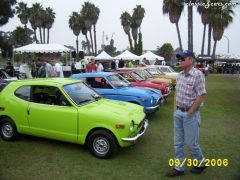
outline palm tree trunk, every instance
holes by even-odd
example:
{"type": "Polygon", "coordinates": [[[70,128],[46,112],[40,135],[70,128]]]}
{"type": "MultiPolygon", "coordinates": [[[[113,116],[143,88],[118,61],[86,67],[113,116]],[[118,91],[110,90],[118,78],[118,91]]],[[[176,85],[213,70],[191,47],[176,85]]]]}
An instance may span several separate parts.
{"type": "Polygon", "coordinates": [[[208,31],[208,56],[210,56],[211,52],[211,38],[212,28],[211,23],[207,26],[209,26],[208,31]]]}
{"type": "Polygon", "coordinates": [[[204,51],[205,39],[206,25],[205,23],[204,26],[203,35],[202,44],[201,55],[204,55],[204,51]]]}
{"type": "Polygon", "coordinates": [[[49,44],[49,32],[50,32],[48,27],[47,32],[47,44],[49,44]]]}
{"type": "Polygon", "coordinates": [[[24,27],[25,33],[27,37],[27,25],[25,23],[24,27]]]}
{"type": "Polygon", "coordinates": [[[90,55],[90,45],[87,34],[85,36],[87,44],[88,50],[88,55],[90,55]]]}
{"type": "Polygon", "coordinates": [[[34,29],[34,38],[36,43],[38,43],[37,34],[36,33],[36,29],[34,29]]]}
{"type": "Polygon", "coordinates": [[[217,41],[214,41],[214,45],[213,50],[212,57],[213,61],[215,59],[215,55],[216,49],[217,41]]]}
{"type": "Polygon", "coordinates": [[[76,44],[76,50],[77,50],[76,55],[76,59],[78,62],[79,58],[79,51],[78,47],[79,49],[78,44],[78,37],[77,35],[76,44]]]}
{"type": "Polygon", "coordinates": [[[138,39],[134,40],[134,54],[137,54],[138,49],[137,46],[137,40],[138,39]]]}
{"type": "Polygon", "coordinates": [[[94,38],[95,52],[95,57],[97,54],[97,47],[96,34],[96,25],[95,24],[93,25],[94,29],[94,38]]]}
{"type": "Polygon", "coordinates": [[[193,13],[192,6],[188,6],[188,49],[192,51],[193,51],[193,13]]]}
{"type": "Polygon", "coordinates": [[[92,33],[90,29],[89,33],[90,32],[91,45],[92,50],[92,54],[94,54],[93,42],[92,33]]]}
{"type": "Polygon", "coordinates": [[[193,8],[191,5],[191,17],[190,22],[191,24],[190,23],[191,27],[191,51],[193,51],[193,8]]]}
{"type": "Polygon", "coordinates": [[[128,33],[128,37],[130,46],[130,51],[133,52],[133,48],[132,41],[130,34],[131,33],[128,33]]]}
{"type": "Polygon", "coordinates": [[[41,45],[42,43],[42,35],[41,28],[39,27],[40,39],[41,45]]]}
{"type": "Polygon", "coordinates": [[[43,28],[43,42],[45,45],[45,28],[43,28]]]}
{"type": "Polygon", "coordinates": [[[190,51],[191,47],[191,31],[190,18],[191,20],[190,14],[191,8],[192,7],[188,6],[188,48],[190,51]]]}
{"type": "Polygon", "coordinates": [[[176,24],[177,33],[179,42],[179,46],[181,51],[183,50],[182,45],[180,32],[178,22],[176,24]]]}

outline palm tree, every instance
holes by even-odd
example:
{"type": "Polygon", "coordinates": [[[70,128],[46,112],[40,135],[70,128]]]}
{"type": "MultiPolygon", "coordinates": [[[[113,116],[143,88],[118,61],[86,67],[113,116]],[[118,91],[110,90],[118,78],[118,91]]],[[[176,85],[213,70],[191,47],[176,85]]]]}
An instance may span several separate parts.
{"type": "Polygon", "coordinates": [[[94,38],[95,52],[95,56],[97,53],[97,48],[96,33],[96,24],[98,20],[100,12],[100,9],[96,6],[94,6],[93,17],[93,26],[94,30],[93,28],[94,32],[94,38]]]}
{"type": "Polygon", "coordinates": [[[141,24],[145,14],[145,9],[140,6],[142,5],[137,5],[136,8],[133,9],[133,13],[132,17],[133,21],[132,27],[135,28],[135,24],[137,26],[137,30],[135,29],[131,32],[136,33],[138,34],[138,42],[139,40],[138,44],[135,40],[135,53],[139,55],[143,54],[142,53],[142,41],[141,24]],[[138,29],[139,27],[139,33],[137,33],[138,29]]]}
{"type": "Polygon", "coordinates": [[[88,30],[86,28],[84,23],[84,25],[82,29],[82,34],[85,36],[87,44],[88,51],[88,55],[90,55],[91,51],[90,53],[90,44],[87,34],[88,30]]]}
{"type": "Polygon", "coordinates": [[[76,45],[77,53],[76,51],[77,56],[77,60],[79,56],[78,43],[78,37],[81,31],[82,27],[82,18],[80,14],[81,13],[75,12],[73,12],[69,19],[69,26],[71,30],[73,30],[74,35],[78,36],[77,37],[76,41],[76,45]]]}
{"type": "MultiPolygon", "coordinates": [[[[227,6],[224,8],[217,6],[216,6],[212,8],[212,12],[213,11],[210,21],[211,20],[213,30],[213,34],[214,44],[212,56],[213,60],[215,58],[215,54],[216,50],[217,41],[221,40],[222,37],[224,33],[224,31],[233,20],[233,17],[234,13],[232,9],[232,6],[227,6]]],[[[222,0],[221,2],[224,4],[229,3],[229,5],[231,1],[229,0],[222,0]]]]}
{"type": "Polygon", "coordinates": [[[47,43],[49,43],[49,30],[51,29],[54,22],[55,17],[55,13],[52,8],[48,7],[47,9],[46,7],[45,13],[46,11],[46,16],[45,23],[47,30],[47,43]]]}
{"type": "Polygon", "coordinates": [[[93,42],[92,33],[91,31],[94,19],[94,12],[95,8],[94,4],[93,4],[89,2],[85,2],[83,6],[82,4],[81,16],[83,17],[86,29],[88,30],[90,34],[91,44],[92,52],[94,52],[93,46],[93,42]]]}
{"type": "Polygon", "coordinates": [[[132,41],[130,33],[131,24],[132,20],[131,15],[126,11],[122,13],[120,18],[121,20],[121,24],[123,27],[124,31],[128,36],[128,37],[130,48],[131,53],[133,50],[132,41]]]}
{"type": "MultiPolygon", "coordinates": [[[[206,28],[207,24],[211,25],[210,24],[211,8],[206,8],[203,6],[198,6],[197,10],[201,16],[201,19],[204,26],[203,33],[202,46],[201,51],[201,55],[204,55],[205,38],[206,28]]],[[[203,3],[207,3],[209,1],[207,0],[203,0],[203,3]]],[[[210,37],[211,39],[211,34],[210,37]]],[[[211,30],[210,31],[211,33],[211,30]]]]}
{"type": "MultiPolygon", "coordinates": [[[[35,37],[37,37],[36,34],[36,30],[38,26],[39,29],[40,37],[40,41],[42,44],[42,35],[41,28],[43,24],[43,18],[42,20],[43,13],[43,9],[42,5],[41,5],[38,3],[34,3],[31,8],[30,11],[30,22],[33,29],[34,29],[35,37]]],[[[37,38],[36,39],[37,41],[37,38]]]]}
{"type": "Polygon", "coordinates": [[[163,14],[168,14],[169,16],[169,20],[170,18],[171,23],[175,23],[177,31],[177,32],[179,43],[180,50],[183,50],[182,45],[181,37],[179,28],[179,24],[178,23],[181,16],[182,10],[183,12],[184,7],[182,3],[182,0],[164,0],[163,3],[163,14]]]}
{"type": "Polygon", "coordinates": [[[136,21],[137,21],[137,18],[135,13],[132,17],[132,22],[130,26],[131,27],[131,31],[134,42],[134,53],[138,52],[137,51],[137,41],[138,31],[138,27],[139,27],[136,21]]]}
{"type": "Polygon", "coordinates": [[[18,18],[19,18],[22,24],[24,24],[25,32],[27,28],[27,26],[29,15],[29,8],[28,8],[26,3],[20,2],[19,2],[17,7],[16,8],[17,11],[15,12],[18,14],[18,18]]]}
{"type": "Polygon", "coordinates": [[[39,42],[37,38],[37,34],[36,32],[37,28],[36,21],[37,17],[37,13],[34,13],[37,11],[38,7],[38,5],[37,7],[34,3],[33,5],[30,9],[29,21],[33,30],[34,30],[34,39],[36,43],[40,43],[39,42]]]}
{"type": "Polygon", "coordinates": [[[141,33],[141,29],[140,26],[141,28],[141,24],[145,14],[145,9],[140,6],[142,5],[137,5],[136,8],[133,9],[133,18],[135,18],[136,25],[140,28],[140,31],[141,33]]]}

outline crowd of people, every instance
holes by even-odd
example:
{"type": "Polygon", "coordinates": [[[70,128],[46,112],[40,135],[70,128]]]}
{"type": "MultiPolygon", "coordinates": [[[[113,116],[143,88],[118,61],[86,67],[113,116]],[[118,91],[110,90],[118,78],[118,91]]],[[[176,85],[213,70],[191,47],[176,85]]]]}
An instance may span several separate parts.
{"type": "MultiPolygon", "coordinates": [[[[7,62],[5,69],[5,71],[8,75],[12,77],[17,76],[21,79],[28,78],[40,78],[53,77],[57,77],[64,78],[63,67],[54,57],[49,61],[44,58],[32,62],[31,64],[24,62],[20,65],[18,74],[15,73],[15,70],[11,62],[7,62]]],[[[138,64],[138,61],[124,60],[122,59],[118,60],[104,61],[96,60],[93,58],[89,60],[88,59],[88,63],[82,61],[80,62],[76,62],[72,63],[71,70],[70,74],[89,72],[91,72],[114,71],[119,68],[129,67],[130,68],[137,64],[140,66],[143,65],[143,66],[150,65],[150,61],[145,58],[138,64]]],[[[230,74],[240,74],[240,64],[228,63],[214,65],[212,64],[202,64],[196,63],[196,67],[200,69],[204,72],[205,76],[212,72],[230,74]]],[[[155,65],[159,64],[160,61],[156,59],[155,65]]]]}
{"type": "MultiPolygon", "coordinates": [[[[63,69],[60,63],[54,58],[49,61],[45,59],[38,59],[37,61],[33,61],[31,64],[31,66],[29,66],[29,64],[24,61],[22,63],[20,66],[18,72],[19,70],[18,75],[19,79],[32,78],[39,78],[56,77],[63,78],[64,76],[63,69]]],[[[7,62],[7,64],[5,68],[6,73],[12,77],[15,76],[15,70],[11,62],[7,62]]]]}
{"type": "Polygon", "coordinates": [[[132,61],[124,61],[123,59],[117,60],[113,60],[109,62],[106,62],[102,63],[98,60],[95,60],[93,57],[86,66],[86,72],[98,72],[115,70],[119,68],[128,67],[133,67],[133,65],[132,61]]]}

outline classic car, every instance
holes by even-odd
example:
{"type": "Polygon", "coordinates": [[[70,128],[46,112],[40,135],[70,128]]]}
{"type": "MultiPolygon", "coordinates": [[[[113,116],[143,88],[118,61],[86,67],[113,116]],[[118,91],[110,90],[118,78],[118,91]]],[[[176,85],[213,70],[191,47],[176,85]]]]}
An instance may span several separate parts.
{"type": "Polygon", "coordinates": [[[147,80],[143,77],[141,76],[137,73],[132,70],[127,71],[125,70],[123,71],[119,70],[115,72],[121,75],[129,81],[132,85],[142,87],[146,87],[156,89],[161,91],[165,98],[171,93],[169,92],[171,92],[169,87],[163,84],[159,84],[153,83],[149,80],[147,80]]]}
{"type": "Polygon", "coordinates": [[[149,89],[143,89],[139,87],[134,87],[133,85],[120,75],[118,74],[107,72],[101,72],[97,73],[85,73],[73,74],[70,78],[80,79],[85,82],[93,88],[102,96],[105,98],[116,100],[124,101],[133,103],[138,104],[144,107],[144,109],[145,113],[149,114],[154,112],[159,109],[159,105],[163,104],[164,99],[162,94],[161,91],[157,92],[153,90],[149,89]]]}
{"type": "Polygon", "coordinates": [[[175,75],[168,75],[161,70],[157,65],[152,65],[154,66],[148,66],[148,72],[152,74],[154,77],[158,77],[163,78],[161,77],[165,78],[173,80],[172,81],[173,86],[177,85],[176,84],[176,80],[177,76],[175,75]]]}
{"type": "Polygon", "coordinates": [[[172,67],[168,66],[158,65],[156,65],[159,69],[167,75],[175,76],[175,78],[178,74],[178,73],[174,71],[172,67]]]}
{"type": "Polygon", "coordinates": [[[144,134],[148,126],[148,122],[143,111],[143,107],[132,103],[111,100],[103,98],[95,91],[79,80],[55,78],[51,79],[40,79],[20,80],[11,82],[2,87],[0,93],[0,135],[2,139],[8,141],[15,140],[19,134],[26,134],[74,143],[87,145],[91,153],[95,156],[101,158],[108,158],[114,155],[119,146],[126,147],[135,143],[138,138],[144,134]]]}
{"type": "Polygon", "coordinates": [[[148,67],[136,67],[132,68],[118,68],[118,71],[127,71],[132,70],[141,76],[145,78],[145,80],[149,80],[154,83],[158,84],[162,84],[170,87],[171,89],[172,87],[172,80],[170,79],[165,78],[161,77],[162,78],[156,77],[155,77],[148,71],[148,67]]]}

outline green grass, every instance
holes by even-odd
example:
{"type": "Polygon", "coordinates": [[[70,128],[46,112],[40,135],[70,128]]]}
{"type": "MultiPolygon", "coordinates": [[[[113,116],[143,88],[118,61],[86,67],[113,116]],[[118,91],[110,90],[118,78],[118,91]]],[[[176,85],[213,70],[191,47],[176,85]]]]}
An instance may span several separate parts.
{"type": "MultiPolygon", "coordinates": [[[[150,117],[150,125],[145,135],[141,137],[136,145],[129,148],[120,149],[116,157],[108,160],[102,160],[94,157],[83,147],[78,145],[28,136],[21,136],[19,140],[15,142],[5,142],[0,139],[0,180],[18,180],[25,179],[43,180],[64,179],[68,180],[77,179],[117,179],[131,179],[129,180],[140,179],[154,180],[165,179],[165,172],[170,169],[168,162],[169,158],[173,158],[173,122],[172,118],[173,108],[173,95],[171,95],[162,109],[150,117]]],[[[229,161],[229,167],[209,167],[200,175],[192,175],[187,167],[186,174],[182,177],[177,179],[230,179],[240,179],[240,81],[235,77],[223,75],[211,75],[207,77],[207,96],[205,106],[201,109],[202,121],[200,135],[200,144],[206,158],[227,158],[229,161]]],[[[185,152],[188,157],[188,151],[185,152]]]]}

